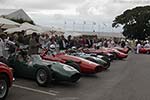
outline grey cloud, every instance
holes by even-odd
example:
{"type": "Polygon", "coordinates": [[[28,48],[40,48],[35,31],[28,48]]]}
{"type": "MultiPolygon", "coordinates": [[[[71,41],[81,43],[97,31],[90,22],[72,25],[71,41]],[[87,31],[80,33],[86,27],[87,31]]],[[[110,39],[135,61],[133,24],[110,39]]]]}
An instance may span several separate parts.
{"type": "Polygon", "coordinates": [[[148,0],[0,0],[0,8],[14,8],[18,9],[22,8],[23,9],[37,22],[43,24],[49,24],[47,20],[52,21],[50,20],[54,20],[56,22],[63,20],[62,22],[65,20],[70,20],[70,24],[71,23],[74,21],[81,20],[80,22],[86,21],[90,21],[90,22],[94,21],[98,23],[99,22],[109,22],[111,23],[113,19],[127,9],[135,7],[135,6],[144,5],[150,4],[150,1],[148,0]],[[67,9],[76,9],[77,13],[79,13],[79,15],[73,15],[75,16],[69,15],[57,14],[51,15],[39,13],[37,12],[43,10],[65,10],[67,9]],[[30,12],[34,12],[35,10],[36,14],[30,12]]]}
{"type": "Polygon", "coordinates": [[[13,0],[13,3],[12,0],[3,0],[1,1],[0,2],[5,1],[2,3],[4,3],[8,5],[15,5],[13,6],[22,8],[31,9],[67,9],[69,7],[76,5],[78,5],[82,2],[84,2],[84,0],[62,0],[64,1],[60,0],[13,0]]]}
{"type": "Polygon", "coordinates": [[[0,3],[4,3],[10,0],[0,0],[0,3]]]}
{"type": "Polygon", "coordinates": [[[100,0],[96,0],[90,1],[92,0],[88,0],[82,5],[79,6],[81,7],[78,7],[77,11],[79,12],[81,16],[85,16],[91,18],[101,21],[102,20],[108,21],[112,21],[116,16],[120,14],[127,9],[132,8],[136,6],[142,5],[146,5],[148,1],[149,0],[141,0],[142,1],[140,4],[140,0],[136,1],[138,0],[104,0],[106,1],[102,0],[104,1],[100,0]],[[98,15],[94,15],[94,13],[92,13],[88,12],[91,7],[92,7],[100,14],[98,15]],[[122,2],[124,1],[129,1],[127,2],[122,2]]]}

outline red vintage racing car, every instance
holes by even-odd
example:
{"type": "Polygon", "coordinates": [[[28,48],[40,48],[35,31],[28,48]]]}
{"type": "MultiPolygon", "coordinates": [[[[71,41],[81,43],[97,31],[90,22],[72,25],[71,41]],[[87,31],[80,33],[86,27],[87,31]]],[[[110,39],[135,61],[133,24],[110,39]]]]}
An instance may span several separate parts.
{"type": "Polygon", "coordinates": [[[118,50],[114,48],[103,48],[103,50],[104,50],[112,54],[113,54],[116,59],[123,59],[128,57],[128,54],[126,54],[122,52],[121,52],[118,50]]]}
{"type": "Polygon", "coordinates": [[[124,48],[118,47],[114,47],[114,49],[116,49],[121,52],[127,54],[128,54],[128,52],[132,49],[128,47],[124,48]]]}
{"type": "Polygon", "coordinates": [[[8,91],[9,91],[9,87],[11,87],[13,80],[13,76],[12,69],[5,64],[1,62],[0,63],[0,100],[4,100],[7,95],[8,91]]]}
{"type": "Polygon", "coordinates": [[[150,54],[150,48],[140,48],[139,51],[139,53],[148,54],[150,54]]]}
{"type": "Polygon", "coordinates": [[[129,57],[128,56],[128,55],[124,53],[117,50],[118,49],[110,48],[103,48],[99,49],[96,49],[98,50],[92,49],[84,49],[83,52],[88,53],[93,53],[99,55],[101,55],[109,57],[113,59],[121,59],[129,57]]]}
{"type": "Polygon", "coordinates": [[[115,59],[113,54],[110,53],[105,50],[97,49],[89,48],[91,49],[87,48],[84,48],[86,49],[82,49],[82,52],[89,54],[93,54],[105,56],[106,57],[111,61],[114,59],[115,59]]]}

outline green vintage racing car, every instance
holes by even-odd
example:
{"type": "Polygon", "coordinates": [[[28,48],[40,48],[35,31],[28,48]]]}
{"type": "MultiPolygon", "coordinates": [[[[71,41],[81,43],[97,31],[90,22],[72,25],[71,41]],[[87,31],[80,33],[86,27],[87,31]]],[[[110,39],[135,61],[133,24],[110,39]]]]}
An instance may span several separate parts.
{"type": "Polygon", "coordinates": [[[41,59],[40,55],[34,55],[30,56],[28,55],[24,52],[17,52],[19,53],[12,54],[8,59],[8,65],[14,69],[14,75],[19,77],[28,78],[36,80],[37,84],[41,86],[47,86],[53,80],[60,81],[77,82],[80,78],[81,77],[80,72],[76,70],[76,69],[68,65],[62,64],[63,63],[49,61],[43,60],[41,59]]]}

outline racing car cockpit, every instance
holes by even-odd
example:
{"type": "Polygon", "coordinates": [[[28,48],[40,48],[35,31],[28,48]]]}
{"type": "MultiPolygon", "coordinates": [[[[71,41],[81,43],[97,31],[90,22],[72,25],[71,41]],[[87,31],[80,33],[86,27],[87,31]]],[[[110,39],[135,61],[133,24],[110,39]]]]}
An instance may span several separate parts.
{"type": "Polygon", "coordinates": [[[27,51],[23,50],[21,50],[18,54],[17,56],[17,60],[21,62],[29,62],[31,58],[28,54],[27,51]]]}

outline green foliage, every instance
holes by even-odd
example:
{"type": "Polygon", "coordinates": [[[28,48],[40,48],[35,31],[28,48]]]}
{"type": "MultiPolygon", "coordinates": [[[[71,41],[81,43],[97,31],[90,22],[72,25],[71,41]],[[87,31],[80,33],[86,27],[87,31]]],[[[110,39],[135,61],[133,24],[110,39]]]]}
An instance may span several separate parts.
{"type": "Polygon", "coordinates": [[[126,38],[133,39],[145,40],[146,38],[150,36],[150,6],[140,6],[142,7],[138,7],[131,9],[129,9],[123,12],[124,13],[120,15],[118,16],[117,16],[113,22],[112,27],[115,27],[116,28],[120,26],[121,24],[123,27],[123,34],[126,38]]]}

